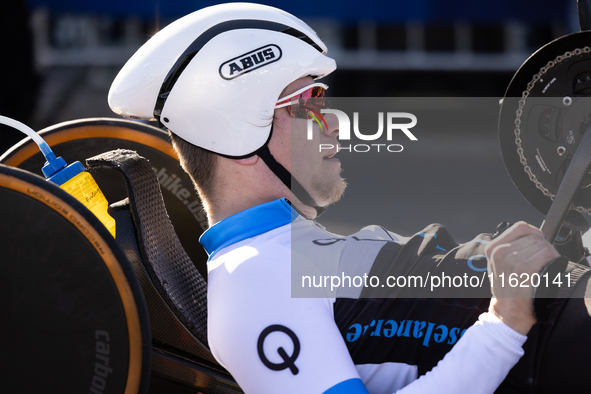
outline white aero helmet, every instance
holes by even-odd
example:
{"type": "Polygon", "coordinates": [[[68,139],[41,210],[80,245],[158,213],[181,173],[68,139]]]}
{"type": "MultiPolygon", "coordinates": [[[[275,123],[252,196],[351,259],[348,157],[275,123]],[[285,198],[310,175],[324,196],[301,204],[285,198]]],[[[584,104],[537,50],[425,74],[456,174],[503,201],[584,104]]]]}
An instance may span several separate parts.
{"type": "Polygon", "coordinates": [[[204,8],[175,21],[156,34],[133,55],[118,74],[111,87],[108,98],[111,109],[121,116],[143,119],[157,119],[168,129],[188,142],[223,156],[234,158],[250,156],[266,145],[270,137],[275,104],[282,90],[293,81],[304,76],[323,77],[336,69],[336,62],[324,54],[328,48],[307,24],[290,14],[273,7],[246,3],[231,3],[204,8]]]}

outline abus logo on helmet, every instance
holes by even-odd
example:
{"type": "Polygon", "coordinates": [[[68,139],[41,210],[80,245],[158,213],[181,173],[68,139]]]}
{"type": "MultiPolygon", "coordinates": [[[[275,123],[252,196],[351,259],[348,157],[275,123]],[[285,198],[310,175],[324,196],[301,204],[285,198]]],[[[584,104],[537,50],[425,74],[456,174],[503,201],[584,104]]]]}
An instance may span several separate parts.
{"type": "Polygon", "coordinates": [[[236,57],[225,62],[220,66],[219,71],[220,75],[223,79],[230,80],[254,70],[279,60],[282,55],[282,51],[277,45],[269,44],[236,57]]]}
{"type": "MultiPolygon", "coordinates": [[[[410,140],[415,141],[419,140],[408,130],[417,124],[417,119],[415,115],[405,112],[386,112],[386,136],[388,141],[391,141],[394,130],[402,131],[410,140]],[[407,123],[398,123],[403,118],[411,121],[407,123]]],[[[337,152],[340,151],[358,152],[363,153],[373,150],[377,151],[400,152],[403,150],[403,146],[399,144],[365,144],[345,145],[341,143],[337,148],[337,152]]],[[[384,129],[384,112],[378,112],[378,130],[373,134],[362,134],[359,129],[359,112],[353,112],[353,127],[354,135],[359,139],[365,141],[372,141],[376,140],[382,136],[384,129]]],[[[339,124],[339,135],[338,137],[340,141],[351,139],[351,123],[349,117],[345,112],[334,109],[321,109],[320,113],[324,114],[328,113],[333,114],[337,117],[339,124]]],[[[308,140],[313,140],[313,120],[309,119],[307,125],[307,136],[308,140]]],[[[319,144],[319,150],[331,150],[336,147],[331,144],[319,144]]],[[[316,118],[315,120],[322,130],[322,125],[316,118]]]]}

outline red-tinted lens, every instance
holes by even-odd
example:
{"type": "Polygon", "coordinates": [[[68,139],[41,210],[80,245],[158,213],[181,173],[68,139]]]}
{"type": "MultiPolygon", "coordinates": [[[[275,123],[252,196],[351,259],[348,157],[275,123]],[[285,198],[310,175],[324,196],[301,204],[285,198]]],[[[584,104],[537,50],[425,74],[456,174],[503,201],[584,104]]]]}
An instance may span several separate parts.
{"type": "Polygon", "coordinates": [[[303,92],[298,96],[298,100],[296,104],[293,104],[287,107],[288,113],[293,117],[308,119],[312,119],[311,113],[320,111],[320,109],[327,108],[328,105],[325,88],[318,86],[309,89],[303,92]]]}

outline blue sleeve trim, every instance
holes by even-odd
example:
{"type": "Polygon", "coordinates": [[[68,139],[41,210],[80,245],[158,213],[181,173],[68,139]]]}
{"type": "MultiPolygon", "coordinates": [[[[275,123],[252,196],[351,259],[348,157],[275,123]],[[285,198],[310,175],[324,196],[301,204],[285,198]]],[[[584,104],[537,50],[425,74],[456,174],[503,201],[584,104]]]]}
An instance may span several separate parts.
{"type": "Polygon", "coordinates": [[[322,394],[369,394],[362,381],[358,378],[354,378],[342,382],[332,387],[322,394]]]}

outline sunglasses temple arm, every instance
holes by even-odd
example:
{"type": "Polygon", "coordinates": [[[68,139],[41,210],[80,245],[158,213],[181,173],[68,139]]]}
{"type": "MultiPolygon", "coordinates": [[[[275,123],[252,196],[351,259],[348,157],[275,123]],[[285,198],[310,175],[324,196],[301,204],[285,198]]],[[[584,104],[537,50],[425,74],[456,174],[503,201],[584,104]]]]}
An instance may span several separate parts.
{"type": "MultiPolygon", "coordinates": [[[[326,122],[324,118],[321,113],[315,110],[309,108],[305,108],[307,109],[322,119],[323,122],[325,126],[327,131],[328,131],[328,127],[326,122]]],[[[315,118],[315,119],[320,125],[320,122],[315,118]]]]}

